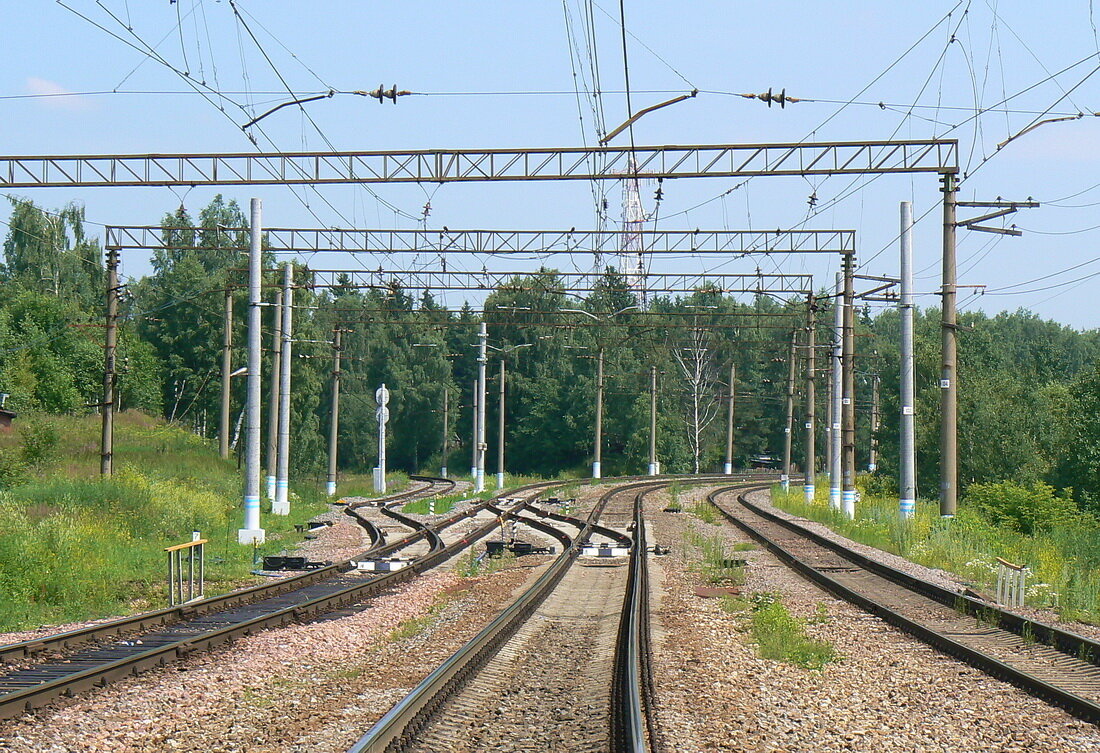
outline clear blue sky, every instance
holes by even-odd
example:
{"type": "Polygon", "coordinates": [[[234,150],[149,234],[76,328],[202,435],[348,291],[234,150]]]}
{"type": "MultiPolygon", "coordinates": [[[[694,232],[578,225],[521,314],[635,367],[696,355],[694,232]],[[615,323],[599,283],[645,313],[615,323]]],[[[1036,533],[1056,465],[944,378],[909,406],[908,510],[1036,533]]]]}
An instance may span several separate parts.
{"type": "MultiPolygon", "coordinates": [[[[295,107],[262,120],[263,132],[281,149],[378,149],[578,145],[595,141],[589,81],[594,52],[601,76],[605,125],[611,129],[626,117],[617,2],[567,0],[563,3],[300,2],[237,0],[241,24],[228,1],[65,0],[67,5],[105,28],[100,30],[58,3],[6,3],[0,31],[6,62],[0,71],[0,153],[41,154],[247,151],[252,148],[239,125],[287,97],[274,67],[294,92],[369,89],[390,84],[419,93],[393,104],[343,94],[304,106],[325,137],[295,107]],[[224,113],[194,92],[181,75],[124,43],[150,44],[167,63],[227,94],[224,113]],[[596,35],[588,40],[585,17],[590,7],[596,35]],[[26,97],[117,90],[121,93],[26,97]]],[[[1048,203],[1011,219],[1027,232],[1019,239],[960,231],[960,281],[1012,295],[960,296],[965,305],[993,312],[1021,307],[1080,328],[1100,327],[1100,311],[1086,303],[1100,296],[1100,118],[1044,124],[997,151],[996,145],[1038,119],[1100,110],[1098,37],[1088,0],[1057,3],[710,2],[666,3],[625,1],[634,109],[697,87],[699,97],[644,117],[634,131],[639,145],[948,136],[960,138],[962,164],[975,174],[963,182],[962,198],[1033,198],[1048,203]],[[766,91],[770,86],[809,100],[780,109],[728,94],[766,91]],[[1003,107],[997,102],[1035,85],[1003,107]]],[[[930,293],[938,284],[940,196],[933,176],[866,179],[757,178],[719,198],[736,180],[666,181],[657,229],[833,227],[857,229],[864,273],[896,274],[898,201],[910,198],[920,221],[916,239],[918,289],[930,293]],[[807,220],[808,196],[816,192],[820,214],[807,220]]],[[[315,225],[340,225],[414,227],[430,194],[429,228],[586,228],[595,224],[593,187],[583,182],[376,187],[376,193],[402,212],[397,214],[361,187],[231,189],[223,192],[245,204],[250,196],[262,196],[268,225],[315,225]]],[[[21,193],[48,207],[82,201],[92,222],[111,224],[152,224],[182,201],[196,212],[216,191],[157,189],[40,189],[21,193]]],[[[823,282],[832,276],[824,261],[779,257],[758,262],[764,271],[813,272],[823,282]]],[[[718,268],[719,260],[681,260],[661,268],[718,268]]],[[[757,261],[727,262],[720,271],[752,272],[757,261]]],[[[356,260],[329,257],[314,265],[355,268],[356,260]]],[[[617,216],[621,190],[607,183],[612,215],[617,216]]],[[[128,258],[125,272],[140,275],[147,267],[139,258],[128,258]]],[[[653,210],[651,186],[643,194],[646,210],[653,210]]]]}

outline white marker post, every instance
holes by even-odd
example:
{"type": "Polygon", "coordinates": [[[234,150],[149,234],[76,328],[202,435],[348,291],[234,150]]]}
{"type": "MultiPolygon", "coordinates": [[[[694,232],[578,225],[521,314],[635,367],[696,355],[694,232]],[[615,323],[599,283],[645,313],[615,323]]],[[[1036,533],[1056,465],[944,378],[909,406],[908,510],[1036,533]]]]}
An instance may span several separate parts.
{"type": "Polygon", "coordinates": [[[375,470],[375,491],[379,493],[385,493],[387,488],[386,481],[386,425],[389,419],[388,403],[390,398],[389,392],[384,383],[376,391],[375,395],[377,404],[376,415],[378,422],[378,466],[375,470]]]}

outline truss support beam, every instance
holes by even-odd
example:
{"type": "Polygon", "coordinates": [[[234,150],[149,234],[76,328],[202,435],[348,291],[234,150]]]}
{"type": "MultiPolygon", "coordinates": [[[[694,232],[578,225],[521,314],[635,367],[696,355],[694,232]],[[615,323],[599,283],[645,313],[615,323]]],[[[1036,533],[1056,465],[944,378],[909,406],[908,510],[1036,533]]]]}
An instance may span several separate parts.
{"type": "MultiPolygon", "coordinates": [[[[265,249],[273,253],[356,252],[366,253],[435,252],[491,254],[566,254],[590,252],[615,252],[623,248],[626,231],[560,230],[414,230],[295,228],[265,228],[265,249]]],[[[697,230],[644,231],[632,233],[640,236],[643,254],[677,254],[855,253],[855,230],[697,230]]],[[[213,241],[223,250],[247,250],[247,228],[219,228],[215,238],[212,230],[200,228],[172,228],[172,236],[197,238],[198,242],[190,245],[166,239],[164,229],[158,226],[107,226],[104,248],[119,250],[166,250],[181,251],[209,249],[213,241]]]]}
{"type": "Polygon", "coordinates": [[[620,180],[627,174],[650,178],[745,177],[771,175],[807,176],[906,173],[958,173],[958,142],[954,140],[887,140],[845,142],[518,149],[184,154],[0,156],[0,188],[123,186],[190,186],[417,183],[564,180],[620,180]]]}

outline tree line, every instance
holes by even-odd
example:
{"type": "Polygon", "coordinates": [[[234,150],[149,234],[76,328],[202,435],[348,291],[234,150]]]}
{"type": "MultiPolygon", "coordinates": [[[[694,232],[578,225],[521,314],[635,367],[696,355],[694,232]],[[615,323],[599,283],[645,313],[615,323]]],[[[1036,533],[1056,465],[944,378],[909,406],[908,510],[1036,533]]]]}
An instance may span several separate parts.
{"type": "MultiPolygon", "coordinates": [[[[724,459],[730,367],[736,368],[734,463],[741,468],[782,455],[789,352],[792,334],[805,343],[807,302],[760,295],[744,301],[711,288],[639,300],[623,277],[608,268],[593,292],[581,298],[569,292],[552,268],[517,276],[487,294],[481,307],[446,308],[430,291],[352,286],[316,287],[309,267],[295,260],[294,360],[292,366],[292,468],[299,477],[321,473],[325,464],[334,330],[343,330],[339,468],[344,472],[367,472],[376,462],[375,388],[384,381],[391,390],[389,464],[410,471],[430,471],[442,465],[444,390],[448,394],[450,468],[458,472],[470,459],[478,327],[486,322],[490,342],[487,440],[496,447],[499,359],[506,360],[507,471],[545,475],[587,468],[593,453],[597,364],[602,351],[604,370],[603,466],[605,474],[644,473],[648,462],[651,372],[657,372],[657,455],[665,472],[720,471],[724,459]]],[[[1100,501],[1100,337],[1019,311],[992,316],[968,311],[960,315],[959,467],[961,484],[1005,480],[1049,483],[1090,508],[1100,501]]],[[[235,201],[218,196],[195,216],[182,207],[161,219],[165,243],[200,249],[154,251],[151,274],[128,280],[120,303],[118,407],[148,411],[213,439],[218,429],[224,294],[234,297],[234,365],[244,366],[247,293],[242,287],[244,259],[224,228],[246,228],[248,218],[235,201]]],[[[15,198],[0,273],[7,294],[0,303],[0,391],[10,393],[7,407],[19,411],[74,414],[94,411],[102,398],[104,275],[101,245],[86,229],[83,210],[73,204],[52,212],[15,198]]],[[[899,316],[888,308],[857,316],[857,466],[866,468],[873,441],[878,449],[878,474],[887,484],[897,471],[899,316]],[[881,422],[871,433],[871,384],[881,382],[881,422]]],[[[918,483],[922,496],[935,497],[938,475],[939,311],[918,310],[915,327],[918,483]]],[[[817,360],[818,469],[823,468],[829,359],[819,348],[817,360]]],[[[806,348],[798,348],[793,458],[802,467],[806,348]]],[[[825,291],[817,300],[817,344],[830,343],[833,300],[825,291]]],[[[245,380],[233,379],[231,437],[238,448],[245,380]]],[[[280,276],[277,257],[265,252],[265,300],[271,301],[280,276]]],[[[263,309],[265,385],[271,362],[273,308],[263,309]]],[[[488,452],[487,471],[495,471],[496,453],[488,452]]]]}

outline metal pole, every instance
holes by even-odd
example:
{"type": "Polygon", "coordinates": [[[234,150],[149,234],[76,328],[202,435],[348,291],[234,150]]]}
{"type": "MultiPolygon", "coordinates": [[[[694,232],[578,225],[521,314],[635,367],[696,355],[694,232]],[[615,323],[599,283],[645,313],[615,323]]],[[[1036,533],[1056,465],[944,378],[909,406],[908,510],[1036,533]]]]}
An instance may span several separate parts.
{"type": "Polygon", "coordinates": [[[807,343],[806,395],[805,448],[804,491],[806,503],[813,504],[815,496],[816,454],[816,392],[815,369],[816,325],[817,302],[812,292],[808,297],[807,306],[807,343]]]}
{"type": "Polygon", "coordinates": [[[443,394],[443,426],[442,449],[441,476],[445,478],[449,475],[447,466],[449,451],[449,388],[444,385],[443,394]]]}
{"type": "Polygon", "coordinates": [[[913,339],[914,300],[913,295],[912,242],[912,202],[901,202],[900,312],[900,404],[899,513],[904,518],[914,517],[916,495],[914,402],[915,390],[913,339]]]}
{"type": "Polygon", "coordinates": [[[831,370],[830,435],[831,439],[829,465],[830,487],[830,508],[840,511],[842,505],[841,458],[842,439],[841,434],[842,384],[841,372],[843,317],[843,273],[837,273],[835,286],[833,340],[833,346],[830,360],[831,370]]]}
{"type": "Polygon", "coordinates": [[[733,473],[734,424],[735,422],[735,400],[736,378],[736,368],[735,364],[731,363],[730,368],[728,400],[727,432],[726,445],[726,458],[724,468],[724,472],[727,476],[733,473]]]}
{"type": "Polygon", "coordinates": [[[329,460],[326,490],[329,497],[336,494],[337,476],[339,409],[341,370],[341,360],[342,332],[338,327],[333,330],[333,363],[331,409],[329,444],[329,460]]]}
{"type": "Polygon", "coordinates": [[[222,459],[227,459],[229,455],[230,434],[230,408],[232,361],[233,327],[233,290],[228,288],[225,293],[223,335],[221,402],[221,407],[219,426],[219,454],[222,459]]]}
{"type": "Polygon", "coordinates": [[[505,465],[505,363],[503,357],[500,361],[499,420],[498,453],[497,488],[499,490],[504,489],[505,465]]]}
{"type": "Polygon", "coordinates": [[[263,544],[266,532],[260,527],[260,507],[261,383],[261,294],[262,288],[261,201],[253,197],[251,204],[249,271],[248,344],[246,391],[244,508],[243,526],[238,532],[238,542],[243,545],[263,544]]]}
{"type": "Polygon", "coordinates": [[[486,377],[487,355],[487,323],[481,322],[479,333],[478,378],[477,466],[475,492],[484,492],[485,486],[484,477],[485,473],[486,437],[486,377]]]}
{"type": "Polygon", "coordinates": [[[872,387],[871,420],[870,431],[871,429],[868,469],[870,473],[874,473],[877,469],[878,442],[877,435],[880,425],[880,414],[879,410],[880,392],[880,378],[878,372],[872,374],[872,387]]]}
{"type": "Polygon", "coordinates": [[[281,371],[282,323],[283,290],[276,289],[273,305],[273,337],[271,367],[267,448],[266,456],[267,462],[266,486],[268,499],[274,502],[276,491],[276,474],[278,450],[279,410],[279,395],[281,371]]]}
{"type": "Polygon", "coordinates": [[[602,416],[603,412],[604,366],[604,351],[600,347],[597,357],[596,413],[595,420],[594,459],[592,465],[592,479],[601,479],[602,416]]]}
{"type": "Polygon", "coordinates": [[[104,370],[102,410],[101,457],[101,475],[109,477],[113,472],[113,439],[116,375],[117,329],[119,288],[118,280],[119,250],[109,249],[106,253],[107,277],[106,302],[106,322],[104,352],[104,370]]]}
{"type": "Polygon", "coordinates": [[[956,175],[948,173],[943,176],[944,210],[942,276],[942,367],[940,383],[941,393],[941,426],[940,449],[941,456],[940,513],[943,517],[954,517],[957,505],[957,387],[956,364],[957,353],[956,330],[956,175]]]}
{"type": "Polygon", "coordinates": [[[854,394],[855,390],[854,369],[854,262],[852,254],[845,254],[843,268],[844,275],[843,306],[842,368],[841,450],[842,454],[842,504],[845,515],[851,519],[855,516],[856,493],[855,478],[855,413],[854,394]]]}
{"type": "Polygon", "coordinates": [[[479,402],[478,387],[478,382],[476,377],[473,384],[472,423],[472,442],[471,440],[472,453],[471,477],[476,483],[477,473],[478,449],[478,406],[479,402]]]}
{"type": "Polygon", "coordinates": [[[794,401],[794,382],[796,369],[795,360],[797,329],[792,331],[788,360],[788,374],[786,392],[786,406],[784,436],[784,451],[781,482],[785,494],[789,490],[791,467],[791,455],[792,449],[794,401]]]}
{"type": "Polygon", "coordinates": [[[651,385],[650,390],[651,396],[649,461],[648,474],[651,476],[658,475],[659,471],[659,465],[657,460],[656,445],[657,403],[657,366],[651,366],[651,385]]]}
{"type": "Polygon", "coordinates": [[[272,505],[272,514],[289,515],[289,472],[291,407],[290,403],[291,387],[293,294],[292,282],[293,278],[293,265],[288,262],[284,264],[282,336],[282,351],[280,365],[280,392],[278,445],[276,475],[276,495],[272,505]]]}

